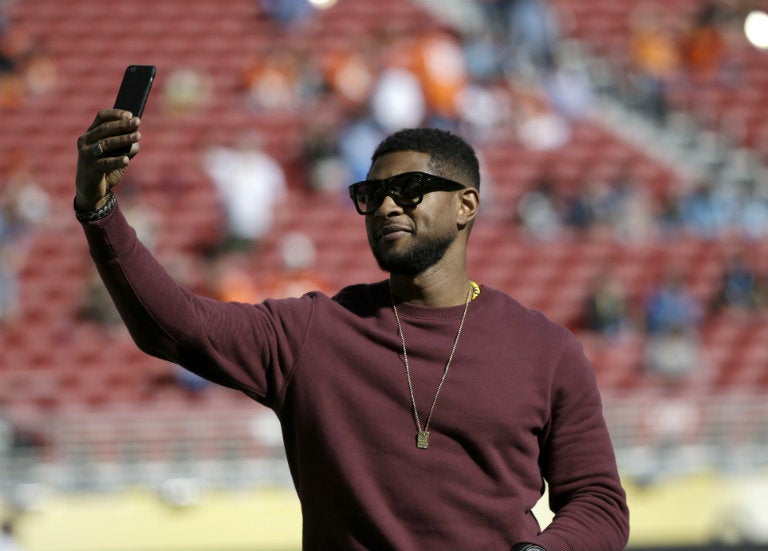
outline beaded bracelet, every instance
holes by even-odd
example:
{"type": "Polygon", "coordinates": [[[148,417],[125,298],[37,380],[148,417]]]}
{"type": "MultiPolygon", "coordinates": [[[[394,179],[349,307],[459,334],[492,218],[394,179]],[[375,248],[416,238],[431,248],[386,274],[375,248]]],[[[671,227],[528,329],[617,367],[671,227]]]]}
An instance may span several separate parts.
{"type": "Polygon", "coordinates": [[[111,189],[108,193],[106,203],[101,207],[94,211],[83,211],[77,208],[76,199],[74,205],[75,216],[78,221],[83,222],[91,222],[99,220],[105,217],[113,211],[117,203],[117,198],[111,189]]]}

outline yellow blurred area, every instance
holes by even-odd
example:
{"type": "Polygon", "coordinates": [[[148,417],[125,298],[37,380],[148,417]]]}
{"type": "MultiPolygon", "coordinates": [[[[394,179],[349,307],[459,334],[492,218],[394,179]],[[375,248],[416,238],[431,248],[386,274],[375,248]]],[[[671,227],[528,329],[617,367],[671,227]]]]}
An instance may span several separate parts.
{"type": "Polygon", "coordinates": [[[707,544],[713,535],[713,523],[719,508],[717,492],[722,483],[718,477],[710,474],[699,474],[645,487],[625,484],[631,516],[631,544],[638,546],[707,544]]]}
{"type": "MultiPolygon", "coordinates": [[[[301,523],[299,503],[292,489],[272,488],[246,491],[203,491],[197,504],[185,507],[171,507],[156,493],[146,490],[136,490],[106,495],[48,496],[37,510],[22,516],[17,526],[19,539],[27,551],[224,551],[252,550],[289,551],[299,550],[301,545],[301,523]]],[[[703,472],[645,486],[625,482],[631,511],[631,531],[630,548],[660,545],[695,545],[709,543],[724,527],[725,513],[739,512],[739,506],[749,503],[749,492],[768,498],[768,474],[758,478],[740,479],[703,472]]],[[[544,527],[552,516],[546,508],[546,496],[534,510],[544,527]]],[[[756,511],[766,511],[765,502],[751,504],[756,511]]],[[[741,512],[750,523],[755,524],[748,512],[741,512]]]]}
{"type": "Polygon", "coordinates": [[[17,534],[26,551],[158,551],[167,550],[208,551],[260,550],[285,551],[301,549],[300,507],[294,492],[283,489],[267,489],[255,491],[217,491],[203,494],[199,504],[186,507],[173,507],[163,502],[156,493],[146,490],[127,491],[119,494],[64,496],[49,496],[37,511],[25,514],[18,522],[17,534]]]}

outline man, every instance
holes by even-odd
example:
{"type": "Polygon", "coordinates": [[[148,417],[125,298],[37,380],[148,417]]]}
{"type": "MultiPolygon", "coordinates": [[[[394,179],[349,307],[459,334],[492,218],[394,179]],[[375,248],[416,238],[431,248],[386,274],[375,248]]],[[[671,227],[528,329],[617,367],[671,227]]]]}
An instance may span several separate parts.
{"type": "Polygon", "coordinates": [[[628,511],[603,417],[594,375],[573,335],[495,289],[471,282],[465,265],[468,237],[479,207],[479,169],[473,149],[453,134],[433,129],[404,130],[384,139],[374,154],[368,180],[349,187],[356,209],[363,214],[371,250],[389,280],[347,287],[331,298],[321,293],[255,304],[225,303],[193,295],[170,278],[135,237],[111,193],[131,159],[109,156],[112,150],[128,143],[138,153],[139,120],[124,111],[104,110],[78,141],[79,154],[75,206],[99,271],[135,341],[144,352],[179,364],[210,380],[241,391],[275,411],[281,423],[288,461],[303,511],[303,549],[308,550],[478,550],[616,551],[624,548],[628,534],[628,511]],[[531,511],[547,480],[555,520],[542,532],[531,511]]]}

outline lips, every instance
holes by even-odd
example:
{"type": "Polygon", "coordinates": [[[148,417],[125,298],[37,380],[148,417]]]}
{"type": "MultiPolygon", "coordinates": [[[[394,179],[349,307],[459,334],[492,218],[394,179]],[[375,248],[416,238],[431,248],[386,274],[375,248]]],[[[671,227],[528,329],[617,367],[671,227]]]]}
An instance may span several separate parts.
{"type": "Polygon", "coordinates": [[[389,224],[381,227],[377,232],[378,239],[395,239],[407,233],[411,233],[411,229],[407,226],[396,224],[389,224]]]}

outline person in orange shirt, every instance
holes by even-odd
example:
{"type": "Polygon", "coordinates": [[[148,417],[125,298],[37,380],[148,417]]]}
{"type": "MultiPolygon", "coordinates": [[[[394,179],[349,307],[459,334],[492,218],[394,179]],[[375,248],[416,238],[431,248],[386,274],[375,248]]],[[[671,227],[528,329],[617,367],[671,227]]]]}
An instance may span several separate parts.
{"type": "Polygon", "coordinates": [[[468,71],[465,58],[459,40],[452,34],[446,31],[426,31],[415,42],[413,55],[415,72],[421,82],[428,110],[431,116],[452,121],[458,119],[458,107],[460,98],[469,82],[468,71]]]}
{"type": "Polygon", "coordinates": [[[727,46],[725,38],[719,25],[720,13],[718,8],[713,3],[708,2],[695,14],[693,22],[683,37],[681,45],[681,58],[690,78],[695,82],[710,80],[717,77],[727,53],[727,46]]]}
{"type": "Polygon", "coordinates": [[[278,298],[299,297],[311,291],[318,290],[327,293],[331,292],[332,288],[329,283],[315,271],[316,253],[315,245],[309,236],[299,231],[287,233],[281,238],[279,248],[282,265],[280,271],[269,278],[265,284],[265,297],[278,298]]]}

